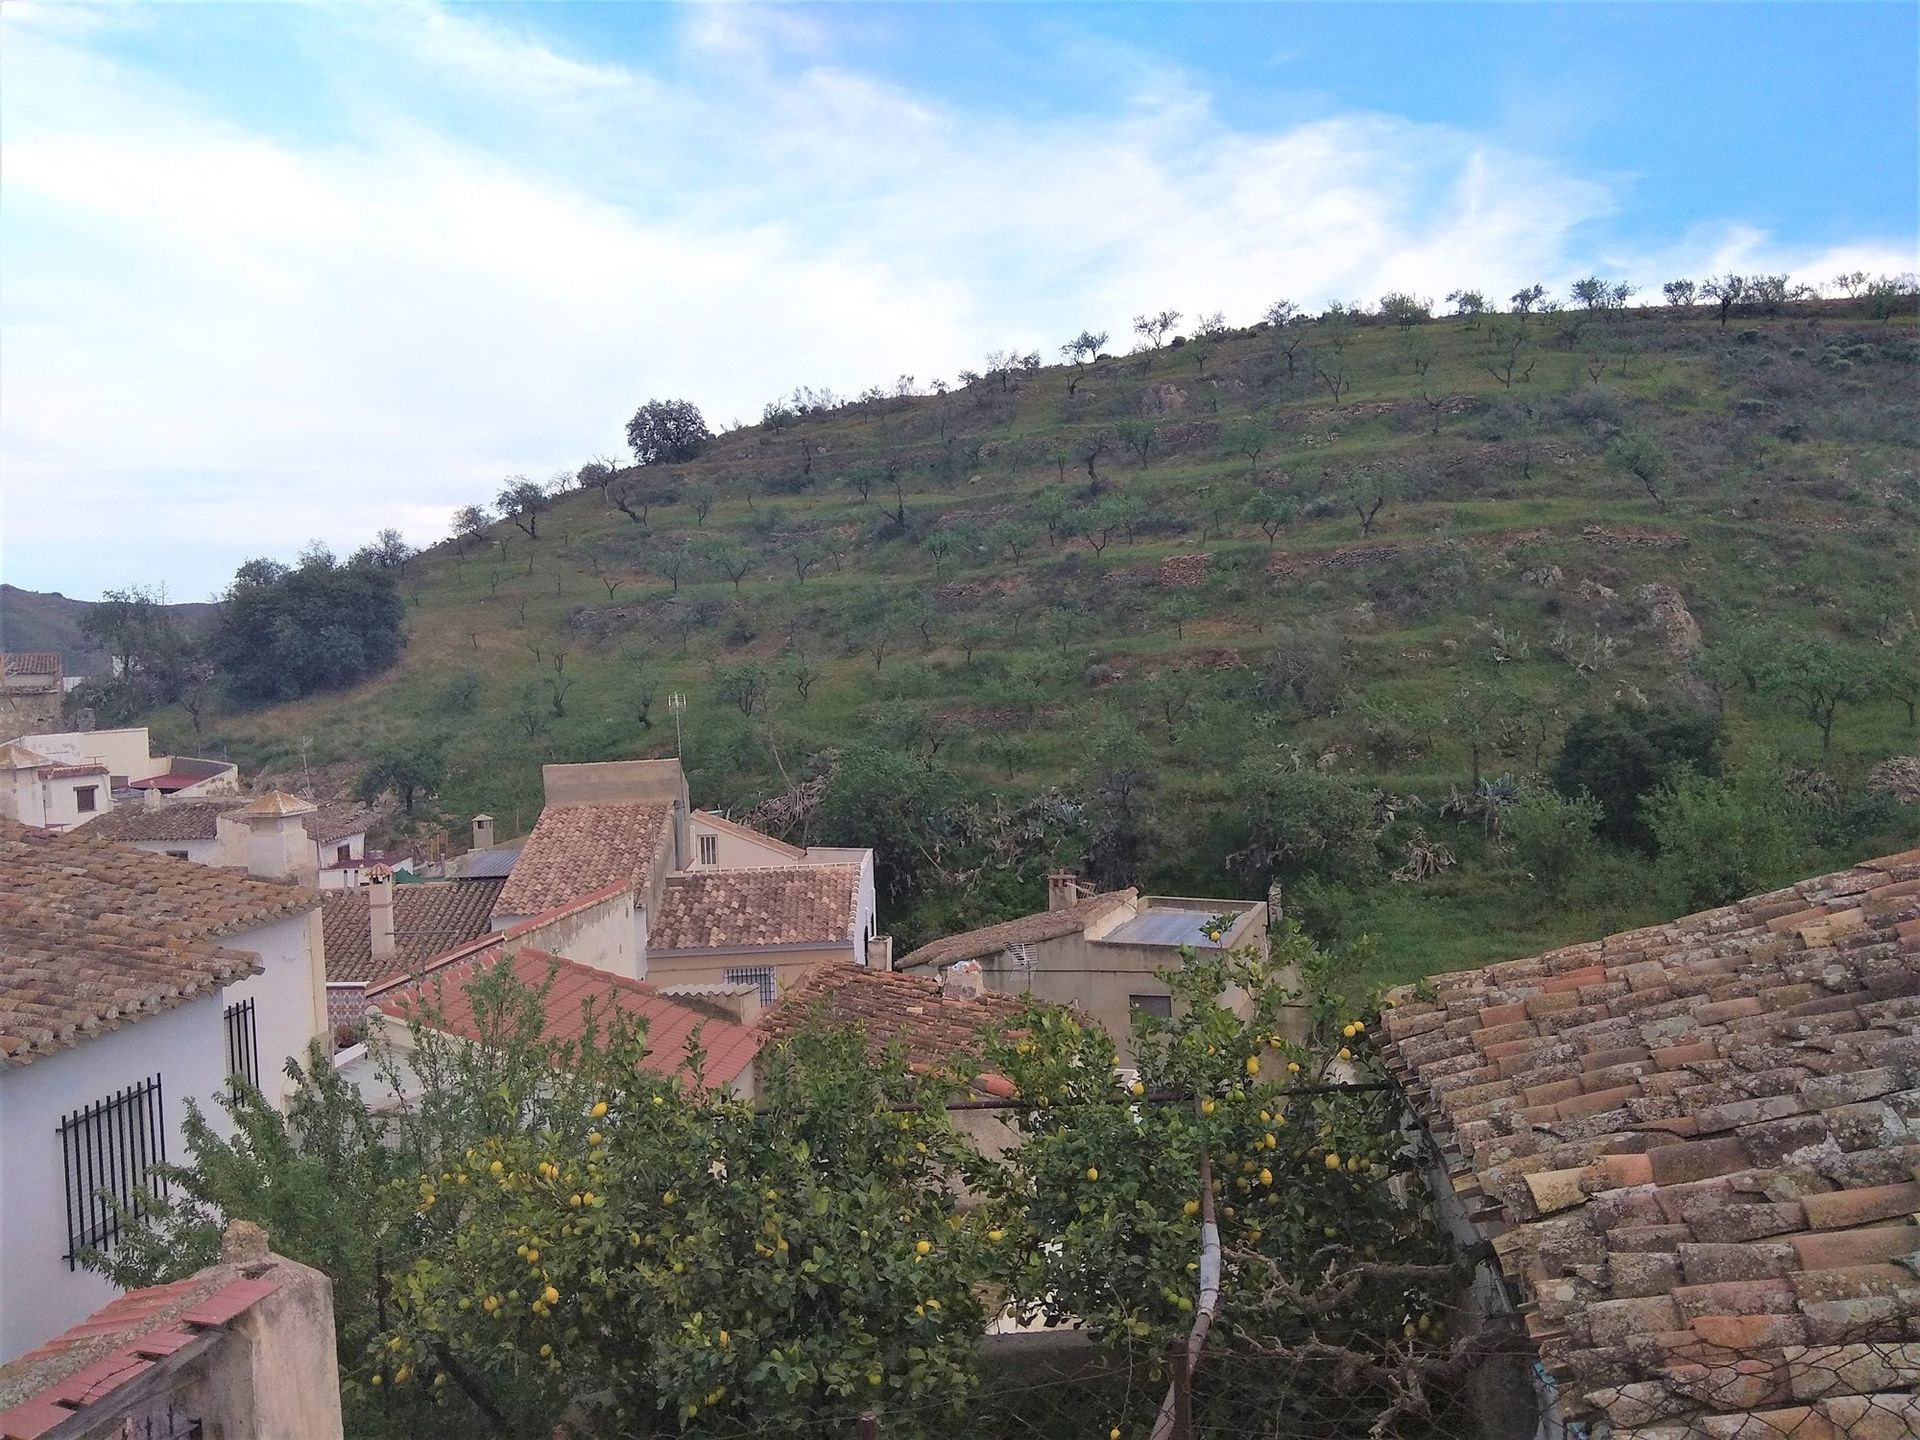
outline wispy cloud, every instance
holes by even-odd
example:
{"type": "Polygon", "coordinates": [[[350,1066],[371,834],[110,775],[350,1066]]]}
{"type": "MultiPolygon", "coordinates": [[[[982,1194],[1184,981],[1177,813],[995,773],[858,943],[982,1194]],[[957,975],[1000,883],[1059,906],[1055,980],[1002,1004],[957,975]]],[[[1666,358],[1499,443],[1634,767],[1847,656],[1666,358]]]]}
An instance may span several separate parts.
{"type": "MultiPolygon", "coordinates": [[[[802,382],[850,389],[908,372],[929,380],[1006,343],[1045,349],[1087,324],[1121,333],[1135,311],[1164,305],[1249,318],[1278,294],[1313,302],[1475,283],[1501,294],[1537,278],[1558,284],[1596,256],[1595,232],[1620,203],[1618,187],[1459,129],[1353,112],[1262,134],[1223,123],[1200,80],[1136,54],[1106,65],[1129,76],[1101,125],[965,111],[848,64],[818,15],[702,6],[685,17],[663,54],[619,62],[579,58],[471,11],[420,7],[299,11],[303,82],[338,98],[337,123],[310,142],[246,124],[134,58],[119,11],[6,10],[0,223],[9,261],[0,362],[4,566],[16,582],[86,592],[127,580],[172,578],[176,594],[211,589],[248,553],[286,553],[316,534],[344,547],[389,523],[431,540],[449,511],[514,470],[541,474],[617,444],[622,418],[647,395],[688,395],[716,419],[756,415],[763,401],[802,382]]],[[[1604,257],[1640,284],[1728,263],[1825,272],[1831,258],[1784,253],[1764,235],[1733,225],[1702,229],[1660,254],[1604,257]]],[[[1845,264],[1904,268],[1912,259],[1869,242],[1845,264]]]]}

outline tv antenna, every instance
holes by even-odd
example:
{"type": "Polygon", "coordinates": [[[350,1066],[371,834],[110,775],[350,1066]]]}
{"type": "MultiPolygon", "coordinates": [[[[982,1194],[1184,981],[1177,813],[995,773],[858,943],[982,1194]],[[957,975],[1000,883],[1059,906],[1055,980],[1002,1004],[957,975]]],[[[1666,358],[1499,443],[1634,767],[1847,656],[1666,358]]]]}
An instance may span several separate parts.
{"type": "Polygon", "coordinates": [[[674,718],[676,737],[676,757],[680,757],[682,753],[681,726],[681,717],[687,706],[687,695],[683,692],[671,692],[666,699],[667,708],[674,718]]]}

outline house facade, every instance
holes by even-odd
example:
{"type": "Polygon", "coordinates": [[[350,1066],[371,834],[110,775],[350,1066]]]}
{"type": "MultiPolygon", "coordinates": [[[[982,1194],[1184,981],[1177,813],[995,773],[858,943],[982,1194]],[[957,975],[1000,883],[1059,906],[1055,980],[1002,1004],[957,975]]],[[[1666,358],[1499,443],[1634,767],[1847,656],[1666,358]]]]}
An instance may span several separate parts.
{"type": "Polygon", "coordinates": [[[0,736],[12,736],[59,724],[66,688],[63,658],[58,652],[0,652],[0,736]]]}
{"type": "Polygon", "coordinates": [[[872,852],[865,850],[794,847],[716,815],[691,810],[685,777],[677,760],[544,766],[546,803],[532,832],[521,843],[493,910],[493,927],[507,932],[589,895],[626,892],[632,922],[615,926],[620,951],[599,956],[588,942],[549,945],[568,958],[662,985],[755,984],[770,1004],[782,988],[819,963],[869,964],[877,926],[872,852]]]}
{"type": "Polygon", "coordinates": [[[104,764],[66,764],[15,741],[0,745],[0,819],[57,831],[74,829],[107,812],[113,804],[110,777],[104,764]]]}
{"type": "Polygon", "coordinates": [[[324,971],[318,894],[267,868],[250,877],[116,845],[81,829],[60,835],[0,823],[0,1186],[0,1359],[7,1359],[84,1317],[113,1296],[107,1280],[79,1266],[80,1249],[112,1246],[118,1222],[98,1193],[104,1188],[131,1204],[154,1186],[153,1163],[186,1158],[181,1126],[189,1100],[219,1128],[227,1122],[218,1100],[242,1074],[274,1104],[286,1101],[285,1065],[326,1033],[324,971]]]}
{"type": "Polygon", "coordinates": [[[142,794],[126,794],[151,790],[161,795],[186,799],[239,794],[240,788],[237,766],[226,760],[152,754],[149,729],[143,726],[77,731],[53,731],[18,734],[16,742],[62,766],[101,766],[107,772],[109,788],[128,799],[144,798],[142,794]]]}
{"type": "MultiPolygon", "coordinates": [[[[1026,996],[1075,1009],[1106,1028],[1126,1064],[1131,1062],[1131,1018],[1137,1011],[1169,1017],[1173,1006],[1172,992],[1160,973],[1179,964],[1182,946],[1199,952],[1268,947],[1268,906],[1258,901],[1140,895],[1134,888],[1092,894],[1070,873],[1050,875],[1048,910],[937,940],[899,959],[901,972],[939,974],[962,962],[978,965],[987,991],[1026,996]]],[[[1281,1026],[1287,1039],[1305,1036],[1304,1012],[1281,1026]]],[[[1247,998],[1237,993],[1224,998],[1236,1006],[1247,998]]]]}

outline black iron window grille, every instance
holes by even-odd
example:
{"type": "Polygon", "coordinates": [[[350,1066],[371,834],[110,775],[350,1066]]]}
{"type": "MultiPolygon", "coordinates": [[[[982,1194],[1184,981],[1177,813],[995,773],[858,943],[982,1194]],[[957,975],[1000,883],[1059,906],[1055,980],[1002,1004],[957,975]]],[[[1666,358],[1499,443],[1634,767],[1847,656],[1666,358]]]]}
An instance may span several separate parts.
{"type": "Polygon", "coordinates": [[[58,1126],[63,1152],[69,1246],[63,1258],[74,1271],[82,1249],[109,1250],[119,1237],[121,1210],[133,1211],[141,1198],[165,1198],[166,1180],[152,1168],[166,1161],[162,1082],[158,1074],[72,1112],[58,1126]]]}
{"type": "Polygon", "coordinates": [[[244,1078],[257,1090],[260,1084],[259,1057],[255,1003],[251,998],[228,1006],[224,1011],[228,1075],[244,1078]]]}

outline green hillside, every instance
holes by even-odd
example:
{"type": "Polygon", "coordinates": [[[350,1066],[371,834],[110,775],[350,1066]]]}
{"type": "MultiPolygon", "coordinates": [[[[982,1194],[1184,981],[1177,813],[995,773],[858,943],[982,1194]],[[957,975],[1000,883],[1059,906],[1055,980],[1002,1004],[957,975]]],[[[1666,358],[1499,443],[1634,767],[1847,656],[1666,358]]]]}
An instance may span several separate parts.
{"type": "Polygon", "coordinates": [[[1823,808],[1794,855],[1807,865],[1914,838],[1916,810],[1869,798],[1870,766],[1919,748],[1906,702],[1920,574],[1920,349],[1911,315],[1881,321],[1846,302],[1810,302],[1768,316],[1629,309],[1394,323],[1346,318],[1237,331],[1082,366],[1006,367],[946,394],[864,399],[723,434],[693,463],[632,470],[557,498],[532,537],[506,520],[417,557],[402,574],[410,640],[397,668],[350,692],[204,718],[208,733],[258,765],[349,763],[424,737],[443,747],[451,772],[421,825],[491,810],[506,833],[532,824],[542,762],[671,753],[670,693],[685,694],[684,753],[700,802],[744,809],[781,794],[807,816],[826,749],[883,747],[869,791],[923,811],[961,797],[980,802],[916,834],[891,922],[907,942],[1037,902],[1037,874],[1109,830],[1095,867],[1166,891],[1260,893],[1263,867],[1225,863],[1249,842],[1246,771],[1290,763],[1370,793],[1372,844],[1280,860],[1318,929],[1381,935],[1380,973],[1411,974],[1658,917],[1670,902],[1635,856],[1549,901],[1489,835],[1483,811],[1443,802],[1481,777],[1540,772],[1580,710],[1677,695],[1726,712],[1733,763],[1783,763],[1823,808]],[[1837,705],[1828,751],[1802,697],[1742,679],[1765,656],[1808,638],[1871,678],[1837,705]],[[1390,878],[1424,841],[1460,861],[1429,880],[1390,878]]]}

